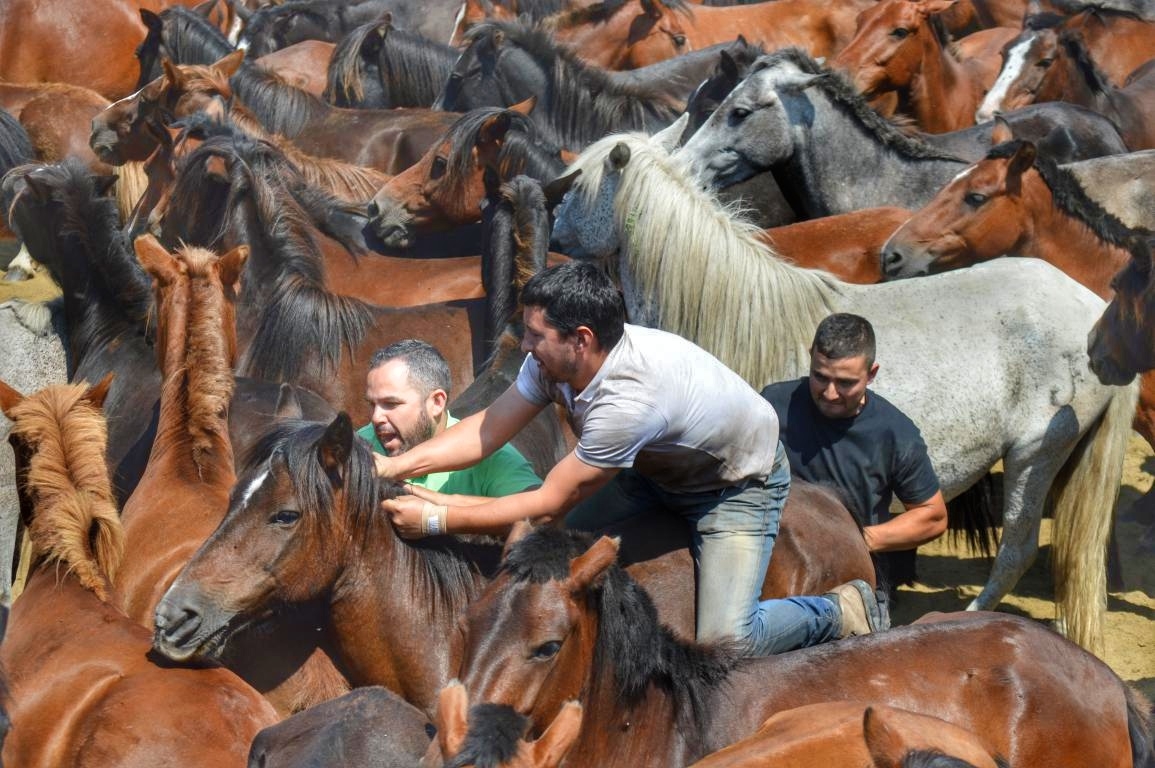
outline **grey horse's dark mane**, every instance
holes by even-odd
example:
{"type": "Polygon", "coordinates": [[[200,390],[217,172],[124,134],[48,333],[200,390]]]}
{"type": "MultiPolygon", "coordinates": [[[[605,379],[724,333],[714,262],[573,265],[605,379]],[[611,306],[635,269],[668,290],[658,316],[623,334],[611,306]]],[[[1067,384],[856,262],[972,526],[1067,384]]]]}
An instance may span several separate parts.
{"type": "Polygon", "coordinates": [[[819,76],[811,87],[819,89],[884,146],[909,158],[920,160],[942,160],[962,162],[960,158],[905,132],[893,122],[882,116],[872,109],[844,75],[819,64],[806,52],[798,48],[787,48],[769,54],[757,61],[751,69],[751,73],[776,66],[780,61],[793,64],[807,74],[819,76]]]}
{"type": "MultiPolygon", "coordinates": [[[[1100,239],[1114,246],[1131,249],[1136,239],[1142,239],[1144,232],[1130,228],[1108,211],[1096,200],[1089,195],[1073,173],[1055,163],[1052,159],[1041,154],[1036,154],[1034,166],[1051,192],[1055,204],[1058,208],[1079,221],[1100,239]]],[[[1025,142],[1018,140],[1012,140],[992,148],[987,155],[987,159],[999,159],[1012,157],[1025,142]]]]}

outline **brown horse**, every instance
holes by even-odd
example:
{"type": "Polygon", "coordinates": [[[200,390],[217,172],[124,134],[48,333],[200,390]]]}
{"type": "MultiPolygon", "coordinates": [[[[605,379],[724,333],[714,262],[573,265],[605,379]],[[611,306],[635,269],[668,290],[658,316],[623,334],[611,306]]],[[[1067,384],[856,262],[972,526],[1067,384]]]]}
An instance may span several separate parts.
{"type": "MultiPolygon", "coordinates": [[[[411,542],[402,540],[379,510],[379,501],[396,490],[376,480],[370,447],[355,438],[349,418],[343,414],[331,423],[286,424],[272,430],[250,456],[249,469],[242,474],[225,521],[177,579],[157,609],[156,649],[177,661],[217,656],[230,643],[233,629],[279,605],[321,602],[327,607],[326,648],[353,685],[382,684],[428,712],[433,707],[438,692],[448,680],[450,644],[460,611],[482,590],[500,555],[496,545],[465,544],[449,536],[411,542]]],[[[858,529],[835,499],[817,486],[794,484],[763,591],[767,597],[798,593],[777,590],[800,586],[810,594],[821,593],[846,575],[849,562],[858,578],[874,575],[858,529]]],[[[684,525],[667,514],[639,521],[622,538],[637,550],[637,571],[658,595],[667,619],[682,634],[694,633],[693,571],[684,525]]]]}
{"type": "Polygon", "coordinates": [[[929,768],[1007,768],[1006,763],[990,754],[973,734],[939,719],[884,705],[867,705],[849,702],[829,702],[805,706],[778,713],[767,720],[754,735],[720,750],[693,764],[693,768],[758,768],[769,764],[779,768],[820,768],[872,766],[876,768],[900,768],[907,765],[929,768]]]}
{"type": "Polygon", "coordinates": [[[497,185],[522,174],[548,182],[560,175],[566,166],[557,151],[549,151],[535,144],[536,129],[527,115],[534,105],[532,100],[509,109],[487,107],[473,110],[460,117],[443,137],[415,164],[386,183],[369,203],[368,215],[382,238],[398,237],[395,228],[404,226],[406,238],[423,232],[443,230],[480,221],[482,216],[481,204],[497,185]],[[400,225],[382,211],[391,211],[398,204],[408,213],[408,221],[400,225]]]}
{"type": "Polygon", "coordinates": [[[581,731],[567,761],[571,765],[680,766],[753,734],[770,715],[804,705],[839,700],[879,702],[945,720],[974,734],[987,753],[1004,755],[1011,765],[1082,766],[1092,754],[1098,766],[1146,766],[1153,754],[1148,702],[1127,687],[1103,662],[1033,621],[1000,614],[971,612],[762,659],[738,660],[726,646],[688,646],[659,625],[650,598],[616,563],[618,545],[606,536],[594,542],[555,529],[522,527],[511,534],[500,574],[470,606],[456,639],[452,667],[475,700],[508,705],[540,724],[552,721],[565,701],[577,698],[586,709],[581,731]]]}
{"type": "Polygon", "coordinates": [[[683,0],[605,0],[587,7],[561,13],[546,22],[558,41],[570,47],[589,63],[608,69],[636,69],[719,43],[731,42],[740,36],[769,50],[792,46],[801,47],[814,56],[829,56],[840,50],[854,35],[856,14],[871,5],[873,0],[776,0],[746,5],[722,7],[691,5],[683,0]]]}
{"type": "Polygon", "coordinates": [[[761,239],[792,263],[802,267],[828,271],[844,282],[863,284],[876,283],[882,280],[880,265],[883,246],[891,235],[912,215],[908,209],[888,207],[869,209],[819,218],[764,230],[761,239]]]}
{"type": "Polygon", "coordinates": [[[12,610],[7,635],[0,649],[0,661],[9,670],[11,731],[2,747],[5,764],[33,768],[56,766],[242,766],[254,734],[278,719],[271,706],[232,673],[223,669],[172,669],[157,664],[149,655],[149,632],[127,618],[108,601],[121,558],[123,536],[104,459],[106,430],[100,408],[111,378],[96,386],[56,385],[26,399],[0,382],[0,407],[15,422],[13,433],[19,468],[21,509],[31,536],[34,560],[26,588],[12,610]]]}
{"type": "Polygon", "coordinates": [[[455,681],[443,689],[439,696],[437,712],[438,745],[443,761],[438,761],[432,751],[421,764],[429,768],[444,765],[454,768],[558,768],[578,735],[582,719],[582,706],[575,701],[563,706],[554,720],[535,741],[526,739],[530,724],[527,718],[504,706],[484,704],[469,708],[467,690],[455,681]]]}
{"type": "Polygon", "coordinates": [[[1140,240],[1135,245],[1132,258],[1113,280],[1112,286],[1116,293],[1089,336],[1090,366],[1104,383],[1125,383],[1138,373],[1146,373],[1155,370],[1155,293],[1152,289],[1152,242],[1140,240]]]}
{"type": "Polygon", "coordinates": [[[992,89],[993,97],[982,104],[981,111],[1012,110],[1029,104],[1051,101],[1066,101],[1102,114],[1115,125],[1130,151],[1155,148],[1155,63],[1147,62],[1130,73],[1124,85],[1117,87],[1097,65],[1082,34],[1075,30],[1044,29],[1039,31],[1026,48],[1008,59],[1007,81],[1001,89],[992,89]],[[1010,61],[1022,62],[1017,76],[1012,76],[1010,61]]]}
{"type": "Polygon", "coordinates": [[[975,110],[1000,70],[998,54],[1005,42],[1019,33],[1015,28],[1000,28],[979,32],[966,39],[970,43],[958,52],[951,43],[943,23],[936,15],[951,7],[956,0],[882,0],[860,14],[857,34],[834,59],[833,67],[849,72],[856,88],[871,100],[893,92],[898,96],[898,111],[911,116],[921,129],[930,133],[943,133],[973,126],[975,110]]]}

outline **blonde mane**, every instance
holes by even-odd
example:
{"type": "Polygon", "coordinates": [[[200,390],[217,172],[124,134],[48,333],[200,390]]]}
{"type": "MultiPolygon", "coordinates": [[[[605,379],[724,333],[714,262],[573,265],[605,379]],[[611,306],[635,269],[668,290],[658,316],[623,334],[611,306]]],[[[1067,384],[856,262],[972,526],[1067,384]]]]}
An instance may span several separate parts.
{"type": "Polygon", "coordinates": [[[63,384],[51,386],[22,400],[11,410],[12,432],[33,450],[25,483],[34,507],[29,532],[35,557],[62,564],[85,587],[106,601],[123,554],[124,536],[110,481],[105,458],[107,438],[106,422],[98,408],[84,398],[88,386],[63,384]]]}
{"type": "Polygon", "coordinates": [[[622,272],[628,272],[655,308],[657,327],[683,336],[712,353],[755,387],[798,375],[808,367],[808,351],[816,325],[831,312],[839,283],[830,274],[792,267],[757,237],[761,231],[699,184],[686,163],[643,134],[609,136],[588,147],[569,170],[582,169],[573,189],[591,206],[600,189],[612,149],[620,142],[631,150],[614,202],[614,223],[620,235],[622,272]]]}

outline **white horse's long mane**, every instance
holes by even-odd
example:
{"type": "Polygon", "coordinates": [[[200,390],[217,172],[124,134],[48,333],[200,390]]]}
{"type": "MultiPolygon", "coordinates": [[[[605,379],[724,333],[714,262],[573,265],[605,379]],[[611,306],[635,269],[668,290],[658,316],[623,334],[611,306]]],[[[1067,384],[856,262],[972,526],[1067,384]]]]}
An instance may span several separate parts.
{"type": "Polygon", "coordinates": [[[641,300],[656,307],[658,327],[685,337],[712,353],[756,388],[804,373],[809,363],[808,351],[816,325],[832,311],[840,283],[828,274],[791,266],[757,236],[762,232],[732,207],[725,206],[696,180],[687,163],[644,134],[611,135],[589,146],[569,170],[582,169],[573,190],[592,206],[601,188],[612,149],[620,142],[630,150],[614,203],[614,217],[621,244],[621,269],[632,275],[638,290],[647,293],[641,300]]]}

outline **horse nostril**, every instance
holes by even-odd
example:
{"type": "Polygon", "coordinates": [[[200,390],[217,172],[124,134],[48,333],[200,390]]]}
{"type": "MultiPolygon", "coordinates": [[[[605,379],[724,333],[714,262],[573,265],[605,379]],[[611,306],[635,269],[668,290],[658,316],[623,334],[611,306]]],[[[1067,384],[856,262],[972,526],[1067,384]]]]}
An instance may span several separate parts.
{"type": "Polygon", "coordinates": [[[883,266],[888,271],[893,270],[900,266],[903,260],[901,252],[896,249],[889,249],[883,252],[883,266]]]}
{"type": "Polygon", "coordinates": [[[379,208],[375,201],[369,201],[367,208],[367,214],[370,219],[374,219],[378,217],[380,213],[379,208]]]}

